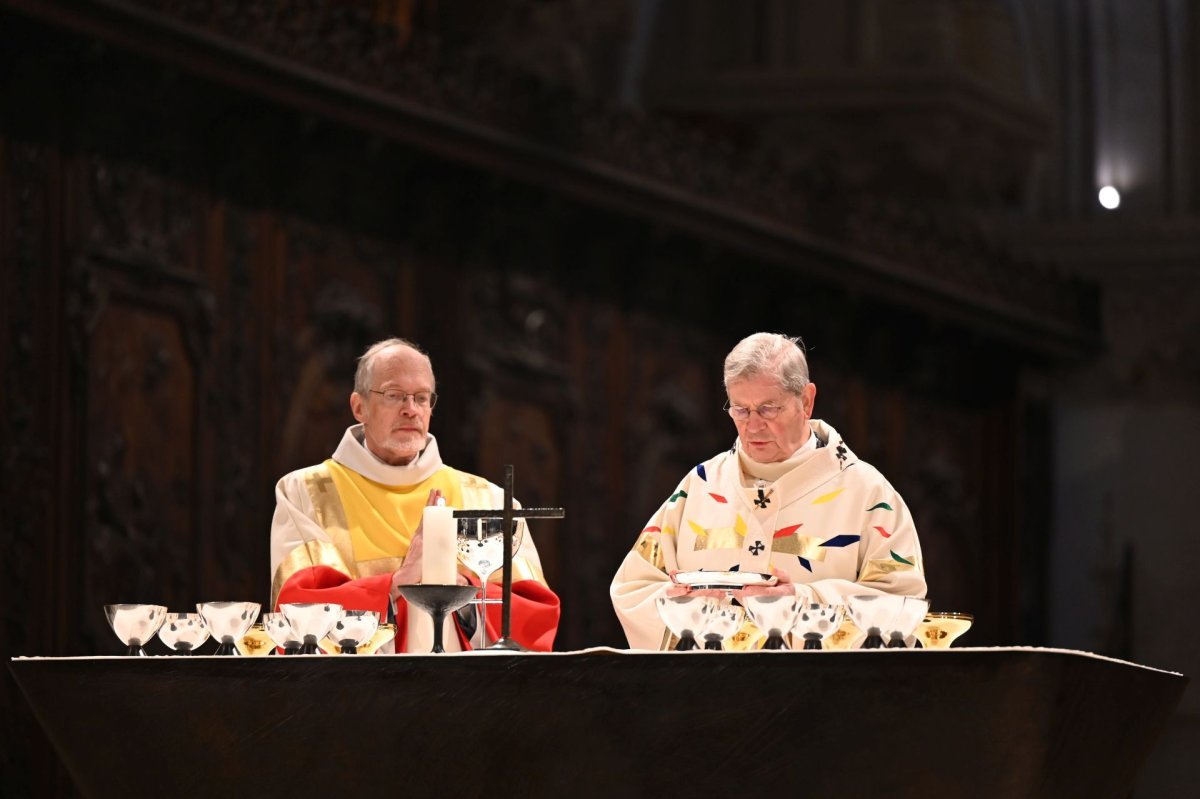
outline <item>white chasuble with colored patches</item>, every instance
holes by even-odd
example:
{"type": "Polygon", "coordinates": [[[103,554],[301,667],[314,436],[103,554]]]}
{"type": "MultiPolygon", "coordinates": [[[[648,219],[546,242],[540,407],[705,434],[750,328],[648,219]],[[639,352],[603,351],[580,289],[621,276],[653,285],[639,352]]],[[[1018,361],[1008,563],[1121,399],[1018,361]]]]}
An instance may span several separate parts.
{"type": "Polygon", "coordinates": [[[817,419],[810,422],[819,447],[773,481],[758,480],[745,472],[737,446],[693,468],[646,524],[619,569],[609,591],[632,648],[658,649],[665,640],[665,628],[654,601],[668,589],[672,571],[719,570],[787,574],[805,601],[842,605],[853,594],[880,593],[925,596],[926,586],[917,534],[908,509],[900,495],[875,468],[857,458],[833,428],[817,419]]]}

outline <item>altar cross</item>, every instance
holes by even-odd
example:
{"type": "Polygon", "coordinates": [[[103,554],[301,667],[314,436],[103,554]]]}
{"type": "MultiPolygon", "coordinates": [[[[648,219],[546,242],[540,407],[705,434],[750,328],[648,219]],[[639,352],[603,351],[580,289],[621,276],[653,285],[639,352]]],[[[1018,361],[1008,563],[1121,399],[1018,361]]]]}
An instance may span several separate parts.
{"type": "Polygon", "coordinates": [[[511,602],[513,521],[516,516],[527,519],[534,518],[562,518],[566,515],[562,508],[523,508],[515,513],[513,505],[514,467],[510,464],[505,466],[504,499],[504,508],[494,510],[453,510],[453,517],[457,519],[502,519],[503,548],[502,585],[502,612],[501,635],[488,649],[501,649],[515,651],[525,651],[525,647],[511,637],[511,602]]]}

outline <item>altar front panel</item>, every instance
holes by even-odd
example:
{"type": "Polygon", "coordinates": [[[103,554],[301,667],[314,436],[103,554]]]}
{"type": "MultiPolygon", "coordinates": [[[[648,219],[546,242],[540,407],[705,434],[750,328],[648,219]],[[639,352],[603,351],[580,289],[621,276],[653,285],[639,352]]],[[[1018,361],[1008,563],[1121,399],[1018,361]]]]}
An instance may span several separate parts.
{"type": "Polygon", "coordinates": [[[283,791],[295,796],[359,795],[401,785],[405,796],[629,797],[667,795],[725,796],[750,790],[783,795],[1033,797],[1124,797],[1188,681],[1182,676],[1082,653],[1034,649],[888,650],[843,652],[631,653],[602,649],[576,653],[234,658],[199,657],[18,659],[10,667],[80,788],[91,797],[183,793],[190,795],[283,791]]]}

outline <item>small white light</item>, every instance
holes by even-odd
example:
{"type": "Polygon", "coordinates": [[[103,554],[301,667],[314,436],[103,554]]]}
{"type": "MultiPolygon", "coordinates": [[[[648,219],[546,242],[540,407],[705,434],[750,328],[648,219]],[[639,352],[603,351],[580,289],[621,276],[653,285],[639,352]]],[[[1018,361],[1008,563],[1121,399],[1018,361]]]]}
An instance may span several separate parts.
{"type": "Polygon", "coordinates": [[[1114,187],[1109,185],[1103,187],[1099,190],[1098,197],[1100,204],[1105,208],[1109,210],[1116,209],[1120,204],[1121,199],[1119,191],[1114,187]]]}

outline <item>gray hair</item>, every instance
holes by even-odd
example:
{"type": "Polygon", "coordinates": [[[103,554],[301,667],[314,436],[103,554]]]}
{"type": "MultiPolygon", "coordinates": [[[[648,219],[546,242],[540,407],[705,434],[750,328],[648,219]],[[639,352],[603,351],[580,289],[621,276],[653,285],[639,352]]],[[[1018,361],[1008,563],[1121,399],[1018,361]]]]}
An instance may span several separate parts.
{"type": "Polygon", "coordinates": [[[724,363],[724,383],[727,389],[731,382],[763,375],[768,375],[776,378],[781,388],[790,393],[800,395],[810,382],[807,360],[801,339],[774,333],[759,332],[744,338],[728,354],[724,363]]]}
{"type": "Polygon", "coordinates": [[[361,395],[366,395],[372,385],[374,363],[377,356],[384,351],[394,347],[406,347],[423,357],[432,375],[432,365],[428,355],[415,344],[405,339],[393,337],[374,343],[359,357],[354,380],[354,391],[361,395]]]}

